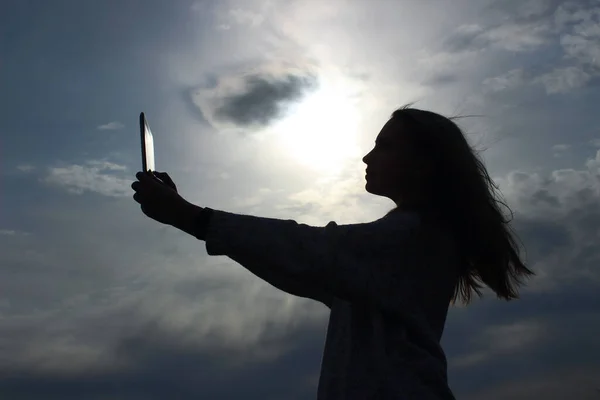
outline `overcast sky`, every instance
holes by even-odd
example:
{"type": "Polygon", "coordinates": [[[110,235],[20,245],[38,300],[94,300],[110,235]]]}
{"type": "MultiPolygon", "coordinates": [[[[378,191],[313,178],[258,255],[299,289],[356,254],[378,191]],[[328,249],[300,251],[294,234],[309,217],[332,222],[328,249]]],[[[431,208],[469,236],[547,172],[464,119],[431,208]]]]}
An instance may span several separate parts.
{"type": "Polygon", "coordinates": [[[4,0],[0,12],[0,397],[12,399],[219,399],[314,400],[329,310],[313,301],[294,298],[266,284],[226,257],[208,257],[203,242],[147,219],[132,198],[130,185],[141,166],[137,115],[144,110],[154,133],[157,170],[169,172],[185,198],[199,205],[231,212],[286,219],[323,226],[333,219],[339,223],[367,222],[383,216],[395,204],[365,192],[363,156],[370,151],[378,132],[394,109],[406,103],[448,115],[478,115],[458,120],[481,155],[515,215],[513,226],[526,249],[525,261],[537,274],[518,301],[507,303],[487,294],[468,308],[451,308],[442,342],[448,358],[450,384],[458,399],[600,399],[600,247],[599,243],[600,205],[600,0],[353,0],[209,1],[173,0],[40,1],[4,0]]]}

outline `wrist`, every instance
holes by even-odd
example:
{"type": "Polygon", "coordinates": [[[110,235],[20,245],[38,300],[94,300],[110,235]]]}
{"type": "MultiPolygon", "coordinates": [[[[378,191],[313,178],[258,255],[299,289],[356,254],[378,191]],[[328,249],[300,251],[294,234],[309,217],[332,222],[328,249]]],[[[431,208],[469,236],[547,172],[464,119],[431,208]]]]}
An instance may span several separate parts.
{"type": "Polygon", "coordinates": [[[175,222],[171,225],[195,237],[200,240],[205,240],[206,230],[212,213],[212,209],[204,207],[200,207],[193,204],[182,199],[183,200],[182,204],[178,207],[178,211],[176,214],[175,222]]]}
{"type": "Polygon", "coordinates": [[[197,206],[183,199],[177,207],[174,220],[171,225],[185,232],[193,235],[194,225],[195,221],[202,211],[202,207],[197,206]]]}

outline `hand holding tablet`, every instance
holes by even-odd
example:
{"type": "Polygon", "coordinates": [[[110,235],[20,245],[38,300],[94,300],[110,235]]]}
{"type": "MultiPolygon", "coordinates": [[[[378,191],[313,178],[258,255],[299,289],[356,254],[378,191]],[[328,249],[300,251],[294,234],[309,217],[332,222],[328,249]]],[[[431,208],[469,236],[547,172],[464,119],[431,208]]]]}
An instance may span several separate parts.
{"type": "Polygon", "coordinates": [[[145,114],[142,112],[139,117],[140,132],[141,138],[142,160],[142,166],[144,172],[155,171],[154,146],[152,133],[145,117],[145,114]]]}
{"type": "Polygon", "coordinates": [[[181,223],[183,213],[187,213],[187,210],[191,208],[191,205],[179,195],[175,184],[166,172],[159,172],[155,171],[154,147],[153,136],[148,123],[143,112],[139,116],[140,127],[142,158],[142,170],[136,174],[137,181],[132,184],[132,188],[135,192],[133,197],[136,202],[140,204],[144,213],[148,216],[160,222],[172,225],[181,223]]]}
{"type": "Polygon", "coordinates": [[[140,133],[141,139],[142,161],[142,172],[152,172],[153,177],[161,182],[166,184],[173,189],[177,190],[175,185],[166,172],[155,172],[155,161],[154,150],[153,135],[148,123],[143,112],[141,112],[139,118],[140,133]]]}

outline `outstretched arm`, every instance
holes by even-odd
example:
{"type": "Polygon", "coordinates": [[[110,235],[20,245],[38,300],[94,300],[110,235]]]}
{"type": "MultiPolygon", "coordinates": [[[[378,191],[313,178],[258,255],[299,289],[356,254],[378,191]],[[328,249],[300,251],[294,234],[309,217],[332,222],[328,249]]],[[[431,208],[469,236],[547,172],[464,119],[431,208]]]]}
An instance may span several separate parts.
{"type": "Polygon", "coordinates": [[[435,245],[428,251],[424,247],[434,245],[417,234],[420,221],[415,214],[395,213],[370,223],[339,225],[332,221],[324,227],[314,227],[291,220],[258,217],[202,208],[187,202],[173,189],[146,173],[137,173],[140,182],[134,182],[135,198],[141,205],[144,213],[155,220],[172,225],[206,242],[208,255],[225,255],[273,285],[289,293],[314,299],[330,305],[333,297],[356,303],[373,306],[394,314],[404,314],[420,305],[430,296],[438,296],[434,282],[451,282],[453,272],[447,259],[429,260],[425,255],[433,250],[447,258],[448,254],[435,245]]]}
{"type": "Polygon", "coordinates": [[[309,297],[327,303],[328,299],[335,297],[351,302],[373,306],[396,315],[407,313],[420,304],[425,296],[437,294],[430,292],[431,275],[440,272],[432,270],[445,266],[427,263],[423,257],[424,243],[415,233],[419,223],[414,215],[402,214],[387,217],[368,223],[340,225],[332,221],[323,227],[315,227],[289,220],[259,217],[200,208],[196,208],[186,220],[200,222],[180,228],[206,241],[206,248],[209,255],[225,255],[237,262],[251,272],[284,291],[304,297],[309,297]]]}
{"type": "MultiPolygon", "coordinates": [[[[177,191],[176,186],[167,173],[157,172],[140,172],[135,175],[140,180],[133,183],[132,187],[135,191],[134,200],[140,204],[143,212],[149,217],[159,222],[173,226],[201,240],[205,240],[206,232],[212,213],[211,209],[196,206],[182,198],[177,191]]],[[[299,276],[290,274],[287,269],[274,267],[269,264],[268,260],[240,258],[233,254],[227,254],[234,260],[245,266],[256,275],[279,289],[296,296],[310,298],[331,307],[333,297],[330,292],[323,291],[318,284],[304,280],[299,276]]]]}
{"type": "MultiPolygon", "coordinates": [[[[270,264],[268,260],[260,258],[247,258],[234,254],[218,254],[206,244],[209,255],[227,255],[233,260],[244,266],[254,274],[279,289],[296,296],[309,298],[322,303],[331,308],[333,296],[330,292],[325,291],[317,282],[312,282],[307,280],[302,276],[291,274],[286,268],[278,268],[270,264]]],[[[173,225],[177,228],[201,240],[206,240],[207,230],[215,213],[213,209],[196,206],[190,203],[182,205],[181,212],[177,220],[173,225]]]]}

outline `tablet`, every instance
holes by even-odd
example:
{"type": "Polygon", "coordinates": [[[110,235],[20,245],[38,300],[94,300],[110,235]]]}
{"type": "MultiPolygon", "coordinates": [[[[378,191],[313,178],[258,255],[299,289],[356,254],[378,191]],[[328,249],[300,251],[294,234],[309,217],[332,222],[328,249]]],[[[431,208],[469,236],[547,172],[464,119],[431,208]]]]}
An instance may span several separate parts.
{"type": "Polygon", "coordinates": [[[144,113],[142,111],[139,118],[140,130],[141,138],[142,160],[143,171],[155,171],[154,149],[153,140],[153,136],[149,126],[146,120],[144,113]]]}

